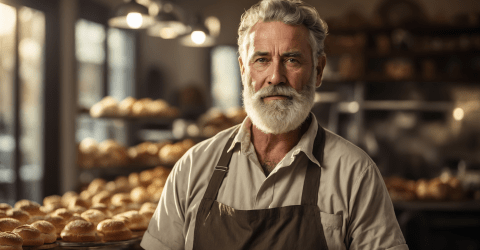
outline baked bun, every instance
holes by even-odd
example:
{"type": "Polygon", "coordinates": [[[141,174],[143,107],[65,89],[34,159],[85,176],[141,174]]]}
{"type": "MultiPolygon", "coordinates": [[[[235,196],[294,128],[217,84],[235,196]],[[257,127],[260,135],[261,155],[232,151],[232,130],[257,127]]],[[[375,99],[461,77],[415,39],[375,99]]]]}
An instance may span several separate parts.
{"type": "MultiPolygon", "coordinates": [[[[111,195],[109,191],[108,191],[105,190],[98,193],[94,196],[92,198],[92,203],[93,205],[97,204],[101,204],[102,203],[107,205],[110,204],[111,199],[111,195]]],[[[112,183],[114,183],[113,181],[112,183]]]]}
{"type": "Polygon", "coordinates": [[[78,197],[74,197],[70,199],[68,207],[70,210],[75,207],[80,206],[85,208],[89,208],[91,204],[86,200],[82,198],[80,196],[78,197]]]}
{"type": "Polygon", "coordinates": [[[148,201],[150,201],[151,198],[148,193],[146,188],[141,186],[134,188],[130,193],[131,200],[136,203],[138,203],[142,204],[148,201]]]}
{"type": "Polygon", "coordinates": [[[92,242],[96,240],[96,231],[93,223],[87,221],[81,220],[76,220],[68,223],[63,230],[62,229],[61,236],[62,240],[69,242],[92,242]]]}
{"type": "Polygon", "coordinates": [[[63,217],[64,219],[68,221],[73,215],[73,212],[72,212],[65,208],[60,208],[56,210],[55,210],[52,215],[55,215],[63,217]]]}
{"type": "Polygon", "coordinates": [[[131,211],[125,212],[117,215],[112,218],[114,219],[121,220],[125,222],[127,226],[130,230],[146,230],[149,222],[147,218],[139,213],[138,211],[133,210],[131,211]]]}
{"type": "Polygon", "coordinates": [[[90,182],[90,183],[87,189],[90,192],[94,194],[98,193],[101,191],[105,190],[105,186],[107,182],[103,179],[101,178],[97,178],[90,182]]]}
{"type": "Polygon", "coordinates": [[[135,98],[131,97],[127,97],[119,103],[118,108],[119,114],[122,116],[131,116],[132,114],[132,110],[133,104],[137,101],[135,98]]]}
{"type": "Polygon", "coordinates": [[[6,218],[7,216],[5,211],[1,210],[0,211],[0,220],[2,218],[6,218]]]}
{"type": "Polygon", "coordinates": [[[60,238],[60,234],[66,224],[66,220],[62,217],[57,215],[47,215],[44,220],[49,222],[55,227],[56,237],[59,238],[60,238]]]}
{"type": "Polygon", "coordinates": [[[31,226],[37,229],[41,232],[41,237],[43,238],[44,242],[44,244],[51,243],[55,242],[57,237],[56,236],[56,230],[55,226],[51,223],[47,221],[43,220],[39,220],[41,221],[37,221],[31,224],[31,226]]]}
{"type": "Polygon", "coordinates": [[[112,215],[112,213],[107,205],[102,203],[97,203],[99,204],[96,204],[89,208],[91,209],[89,210],[93,209],[103,212],[107,218],[110,218],[112,215]]]}
{"type": "Polygon", "coordinates": [[[86,219],[82,217],[78,214],[76,214],[72,216],[67,222],[67,224],[72,221],[78,220],[82,220],[86,221],[86,219]]]}
{"type": "Polygon", "coordinates": [[[126,206],[132,203],[132,200],[129,193],[119,193],[114,195],[113,195],[111,199],[111,204],[118,206],[126,206]]]}
{"type": "Polygon", "coordinates": [[[46,206],[50,206],[56,204],[61,204],[62,202],[62,197],[58,195],[52,195],[45,197],[43,200],[43,205],[46,206]]]}
{"type": "Polygon", "coordinates": [[[86,211],[88,209],[82,206],[75,206],[71,208],[69,208],[69,212],[70,211],[75,215],[76,215],[80,216],[81,214],[82,213],[86,211]]]}
{"type": "Polygon", "coordinates": [[[41,207],[38,203],[34,204],[33,203],[31,204],[25,204],[18,206],[18,209],[28,212],[31,217],[33,217],[38,216],[43,217],[47,214],[46,213],[40,210],[40,206],[41,207]]]}
{"type": "Polygon", "coordinates": [[[17,227],[21,226],[22,224],[19,220],[11,218],[4,218],[0,219],[0,232],[9,232],[13,230],[17,227]]]}
{"type": "Polygon", "coordinates": [[[14,229],[12,232],[18,234],[23,240],[23,246],[40,246],[44,244],[44,241],[39,230],[29,225],[24,225],[14,229]]]}
{"type": "Polygon", "coordinates": [[[5,203],[0,203],[0,210],[5,211],[10,210],[12,208],[9,204],[5,203]]]}
{"type": "Polygon", "coordinates": [[[97,224],[98,226],[98,223],[106,219],[106,215],[102,212],[98,210],[94,209],[89,209],[81,214],[81,217],[88,221],[92,222],[96,228],[97,224]]]}
{"type": "Polygon", "coordinates": [[[18,220],[23,224],[25,224],[30,218],[30,214],[27,212],[23,210],[15,208],[8,210],[6,213],[8,217],[13,218],[18,220]]]}
{"type": "Polygon", "coordinates": [[[120,220],[108,219],[99,223],[97,227],[97,231],[103,234],[103,240],[106,241],[116,241],[127,240],[131,238],[132,236],[132,231],[128,228],[126,226],[124,222],[120,220]]]}
{"type": "Polygon", "coordinates": [[[23,240],[19,235],[11,232],[0,232],[0,249],[3,250],[22,250],[23,240]]]}
{"type": "Polygon", "coordinates": [[[62,199],[62,204],[64,207],[68,207],[69,204],[71,199],[75,197],[78,197],[79,196],[78,193],[77,193],[73,191],[67,191],[67,192],[63,194],[62,199]]]}

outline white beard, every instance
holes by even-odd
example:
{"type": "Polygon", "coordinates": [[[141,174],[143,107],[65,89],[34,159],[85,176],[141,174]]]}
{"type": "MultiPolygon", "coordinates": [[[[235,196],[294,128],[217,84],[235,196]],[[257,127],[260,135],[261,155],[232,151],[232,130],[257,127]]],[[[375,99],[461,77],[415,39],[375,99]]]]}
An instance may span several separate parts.
{"type": "Polygon", "coordinates": [[[308,116],[314,104],[315,85],[316,75],[316,70],[313,71],[308,84],[307,83],[299,93],[292,87],[281,85],[272,85],[261,89],[255,93],[254,88],[255,82],[253,85],[248,69],[242,78],[244,88],[243,93],[243,100],[245,109],[249,117],[253,124],[264,133],[269,134],[282,134],[299,128],[308,116]],[[277,95],[289,96],[290,98],[286,100],[272,100],[268,102],[264,102],[263,97],[277,95]]]}

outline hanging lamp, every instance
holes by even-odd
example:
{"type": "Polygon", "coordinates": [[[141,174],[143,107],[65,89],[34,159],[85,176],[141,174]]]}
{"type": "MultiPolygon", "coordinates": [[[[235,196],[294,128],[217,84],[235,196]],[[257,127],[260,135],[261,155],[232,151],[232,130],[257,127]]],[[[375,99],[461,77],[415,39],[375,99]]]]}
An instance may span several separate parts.
{"type": "Polygon", "coordinates": [[[180,43],[185,46],[192,47],[209,47],[214,45],[215,43],[215,39],[210,33],[208,29],[203,22],[203,21],[200,15],[196,15],[194,25],[193,25],[191,33],[185,36],[180,39],[180,43]]]}
{"type": "Polygon", "coordinates": [[[132,0],[128,2],[121,5],[117,7],[112,18],[109,19],[108,23],[111,27],[127,29],[144,29],[148,27],[154,23],[154,18],[149,15],[148,8],[143,5],[139,4],[136,0],[132,0]]]}
{"type": "Polygon", "coordinates": [[[165,3],[161,5],[159,12],[155,16],[155,23],[149,27],[147,31],[148,35],[156,37],[160,37],[164,39],[173,39],[179,36],[184,34],[188,31],[188,27],[181,21],[177,13],[175,13],[173,5],[169,3],[165,3]]]}

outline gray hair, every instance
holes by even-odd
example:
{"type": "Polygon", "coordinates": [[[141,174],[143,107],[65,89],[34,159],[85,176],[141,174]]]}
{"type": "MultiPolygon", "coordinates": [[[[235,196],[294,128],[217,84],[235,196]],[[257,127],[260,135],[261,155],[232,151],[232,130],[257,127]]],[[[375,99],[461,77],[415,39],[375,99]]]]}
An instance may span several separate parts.
{"type": "Polygon", "coordinates": [[[289,25],[303,25],[309,29],[309,41],[311,45],[314,63],[317,64],[317,60],[320,55],[324,55],[324,41],[328,31],[327,25],[321,18],[315,8],[299,0],[262,0],[262,1],[254,5],[242,15],[240,25],[238,31],[238,43],[240,55],[244,55],[246,48],[244,41],[247,35],[255,24],[260,21],[266,22],[279,21],[289,25]]]}

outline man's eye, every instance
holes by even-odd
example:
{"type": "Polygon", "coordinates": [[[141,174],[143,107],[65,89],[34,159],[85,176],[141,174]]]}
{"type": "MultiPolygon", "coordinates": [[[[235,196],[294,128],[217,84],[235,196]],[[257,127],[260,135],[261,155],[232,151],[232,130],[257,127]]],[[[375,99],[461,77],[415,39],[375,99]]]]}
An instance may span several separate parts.
{"type": "Polygon", "coordinates": [[[254,61],[256,62],[263,63],[267,62],[266,58],[259,58],[254,61]]]}
{"type": "Polygon", "coordinates": [[[287,59],[287,62],[290,63],[298,63],[299,61],[298,60],[293,58],[291,58],[287,59]]]}

